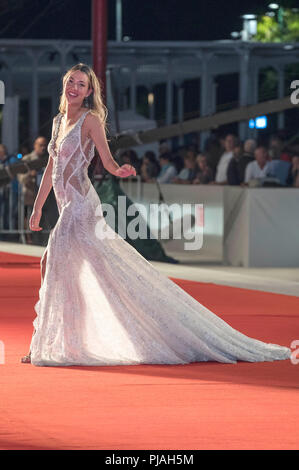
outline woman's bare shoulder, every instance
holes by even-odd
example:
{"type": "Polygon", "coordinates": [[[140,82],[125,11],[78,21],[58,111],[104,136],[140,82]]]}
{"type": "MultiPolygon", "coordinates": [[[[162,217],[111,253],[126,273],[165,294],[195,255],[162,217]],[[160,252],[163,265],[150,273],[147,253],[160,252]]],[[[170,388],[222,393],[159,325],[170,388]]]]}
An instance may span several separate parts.
{"type": "Polygon", "coordinates": [[[89,124],[87,125],[97,125],[101,124],[101,121],[99,115],[97,113],[90,111],[86,116],[85,122],[89,124]]]}
{"type": "Polygon", "coordinates": [[[85,126],[88,133],[90,136],[93,132],[94,133],[99,130],[99,128],[103,127],[103,123],[102,123],[100,118],[98,114],[90,112],[89,112],[86,117],[84,122],[84,126],[85,126]]]}

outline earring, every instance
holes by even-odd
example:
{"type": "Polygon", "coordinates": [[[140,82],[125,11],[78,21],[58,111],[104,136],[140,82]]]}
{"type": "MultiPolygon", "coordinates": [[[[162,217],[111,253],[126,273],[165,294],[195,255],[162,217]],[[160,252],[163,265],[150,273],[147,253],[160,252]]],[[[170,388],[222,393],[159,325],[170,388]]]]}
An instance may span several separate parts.
{"type": "Polygon", "coordinates": [[[86,99],[85,97],[83,101],[84,103],[84,107],[89,107],[89,101],[87,96],[86,99]]]}

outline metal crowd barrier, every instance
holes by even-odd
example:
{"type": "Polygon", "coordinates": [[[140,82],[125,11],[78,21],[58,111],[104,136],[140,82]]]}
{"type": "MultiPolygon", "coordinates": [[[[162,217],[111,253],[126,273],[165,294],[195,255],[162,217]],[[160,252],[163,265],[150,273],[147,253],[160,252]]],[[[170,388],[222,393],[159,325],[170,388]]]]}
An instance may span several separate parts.
{"type": "MultiPolygon", "coordinates": [[[[5,241],[9,241],[9,236],[19,235],[18,241],[26,245],[26,234],[41,233],[45,235],[50,233],[50,230],[43,229],[42,232],[32,232],[29,228],[28,224],[29,220],[28,220],[25,228],[25,218],[24,197],[22,189],[22,185],[18,182],[18,192],[14,191],[14,183],[13,181],[5,186],[0,187],[0,240],[4,241],[2,235],[5,235],[5,241]]],[[[129,185],[129,189],[128,193],[130,193],[134,187],[136,193],[135,194],[138,201],[142,198],[142,184],[140,175],[124,179],[129,185]]],[[[122,179],[119,179],[121,187],[123,190],[122,179]]]]}
{"type": "MultiPolygon", "coordinates": [[[[18,189],[16,193],[14,186],[14,181],[0,188],[0,240],[4,240],[2,235],[6,235],[5,241],[9,241],[9,235],[19,235],[18,239],[21,243],[26,244],[26,234],[32,234],[33,232],[29,228],[28,224],[29,220],[28,220],[25,228],[25,218],[24,197],[22,189],[22,185],[18,183],[18,189]]],[[[50,230],[43,229],[43,234],[50,233],[50,230]]]]}
{"type": "MultiPolygon", "coordinates": [[[[132,192],[133,188],[136,190],[136,197],[139,201],[142,197],[142,184],[141,175],[137,175],[135,176],[131,176],[127,178],[123,179],[127,184],[129,195],[132,192]],[[133,187],[132,184],[132,183],[134,183],[133,187]]],[[[120,186],[123,191],[124,189],[122,182],[123,180],[122,178],[119,178],[120,186]]]]}

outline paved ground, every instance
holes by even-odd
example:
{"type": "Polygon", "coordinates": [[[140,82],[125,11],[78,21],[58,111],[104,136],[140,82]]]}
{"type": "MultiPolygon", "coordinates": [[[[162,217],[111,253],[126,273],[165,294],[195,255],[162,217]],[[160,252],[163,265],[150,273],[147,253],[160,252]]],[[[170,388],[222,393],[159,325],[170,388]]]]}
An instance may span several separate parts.
{"type": "MultiPolygon", "coordinates": [[[[200,263],[195,264],[190,257],[180,258],[180,255],[173,252],[168,254],[180,260],[180,264],[173,264],[158,262],[151,262],[159,271],[167,276],[177,278],[237,287],[289,295],[299,296],[299,268],[249,268],[225,266],[218,263],[205,261],[200,263]]],[[[26,245],[12,243],[0,242],[0,251],[35,256],[41,256],[45,248],[40,246],[26,245]]]]}

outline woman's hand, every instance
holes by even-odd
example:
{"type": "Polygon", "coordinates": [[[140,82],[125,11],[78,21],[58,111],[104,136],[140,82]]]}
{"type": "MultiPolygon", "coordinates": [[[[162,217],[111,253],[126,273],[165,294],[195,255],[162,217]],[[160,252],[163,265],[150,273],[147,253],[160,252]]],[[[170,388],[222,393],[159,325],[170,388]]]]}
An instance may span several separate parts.
{"type": "Polygon", "coordinates": [[[41,220],[42,211],[38,209],[33,209],[29,222],[29,226],[30,230],[34,231],[38,231],[42,230],[42,227],[39,226],[40,218],[41,220]]]}
{"type": "Polygon", "coordinates": [[[127,177],[131,175],[136,176],[136,170],[132,165],[128,164],[125,164],[123,165],[115,171],[114,175],[120,177],[124,178],[127,177]]]}

